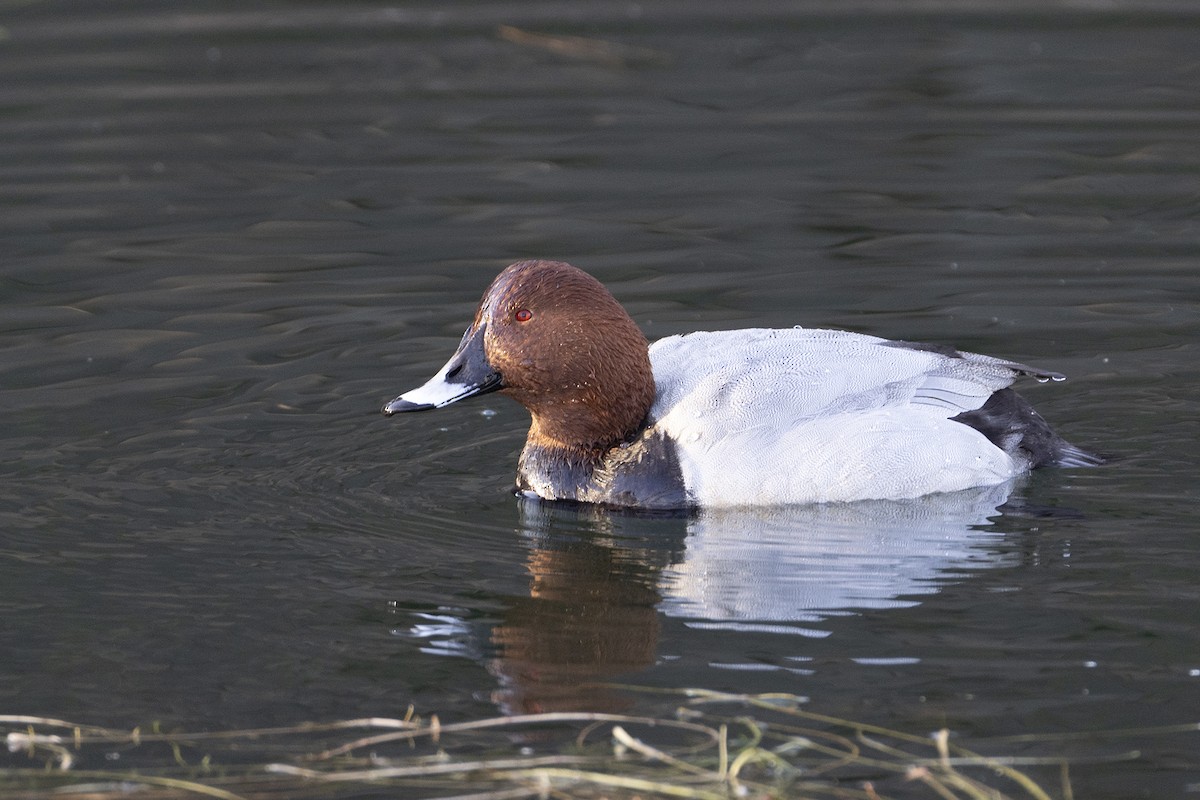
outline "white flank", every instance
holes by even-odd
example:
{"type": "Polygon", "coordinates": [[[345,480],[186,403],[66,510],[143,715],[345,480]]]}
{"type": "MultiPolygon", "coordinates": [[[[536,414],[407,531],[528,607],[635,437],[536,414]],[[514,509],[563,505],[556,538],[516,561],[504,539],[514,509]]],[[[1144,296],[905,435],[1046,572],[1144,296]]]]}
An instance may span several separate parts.
{"type": "Polygon", "coordinates": [[[954,415],[980,407],[993,391],[1012,383],[1016,372],[1004,361],[966,354],[957,358],[928,351],[892,346],[882,339],[847,332],[797,329],[697,333],[657,341],[650,351],[658,393],[651,415],[654,424],[676,442],[685,485],[692,500],[703,506],[762,505],[905,498],[1001,483],[1025,469],[974,429],[951,420],[954,415]]]}

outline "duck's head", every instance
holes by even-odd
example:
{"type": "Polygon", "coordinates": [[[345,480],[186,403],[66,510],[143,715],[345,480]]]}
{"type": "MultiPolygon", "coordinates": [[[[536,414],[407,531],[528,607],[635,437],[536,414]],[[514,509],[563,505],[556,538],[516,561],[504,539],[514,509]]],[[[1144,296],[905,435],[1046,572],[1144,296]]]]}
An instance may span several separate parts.
{"type": "Polygon", "coordinates": [[[384,415],[437,408],[473,396],[497,390],[523,404],[533,417],[528,441],[539,446],[594,450],[608,448],[630,436],[642,424],[654,399],[654,382],[644,336],[627,313],[599,281],[569,264],[551,261],[522,261],[505,268],[489,286],[454,355],[435,376],[419,388],[406,392],[384,406],[384,415]]]}

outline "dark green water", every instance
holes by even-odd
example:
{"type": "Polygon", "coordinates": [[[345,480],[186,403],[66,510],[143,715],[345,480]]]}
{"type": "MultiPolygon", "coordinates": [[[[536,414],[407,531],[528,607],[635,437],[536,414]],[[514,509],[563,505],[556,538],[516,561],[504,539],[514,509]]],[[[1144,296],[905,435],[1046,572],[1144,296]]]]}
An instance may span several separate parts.
{"type": "MultiPolygon", "coordinates": [[[[0,3],[0,710],[124,727],[156,719],[196,730],[403,713],[410,702],[447,720],[528,709],[651,709],[652,699],[580,686],[592,680],[806,694],[815,710],[921,733],[947,724],[969,742],[1012,733],[1086,731],[1200,721],[1200,517],[1196,510],[1200,416],[1200,63],[1192,5],[1158,4],[1154,13],[949,4],[944,12],[902,13],[866,2],[843,14],[821,4],[438,4],[0,3]],[[523,504],[508,493],[527,415],[495,395],[434,414],[382,419],[379,405],[430,376],[451,352],[483,288],[506,262],[533,256],[567,259],[605,281],[652,338],[687,330],[804,324],[950,344],[1067,372],[1069,383],[1027,387],[1026,395],[1072,440],[1118,457],[1101,470],[1041,472],[1002,495],[905,506],[710,515],[694,521],[611,516],[523,504]],[[612,43],[566,56],[502,33],[500,25],[612,43]]],[[[1142,750],[1140,760],[1077,771],[1077,797],[1178,797],[1200,787],[1196,735],[1030,746],[1025,755],[1142,750]]]]}

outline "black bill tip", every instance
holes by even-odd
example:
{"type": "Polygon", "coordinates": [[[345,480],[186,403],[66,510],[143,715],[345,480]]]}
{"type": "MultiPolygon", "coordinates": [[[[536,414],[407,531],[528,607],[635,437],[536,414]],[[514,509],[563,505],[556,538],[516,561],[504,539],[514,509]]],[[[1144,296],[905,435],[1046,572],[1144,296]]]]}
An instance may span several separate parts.
{"type": "Polygon", "coordinates": [[[427,410],[436,408],[435,404],[423,403],[416,403],[406,400],[401,397],[398,397],[385,405],[381,410],[383,415],[389,417],[397,413],[427,410]]]}

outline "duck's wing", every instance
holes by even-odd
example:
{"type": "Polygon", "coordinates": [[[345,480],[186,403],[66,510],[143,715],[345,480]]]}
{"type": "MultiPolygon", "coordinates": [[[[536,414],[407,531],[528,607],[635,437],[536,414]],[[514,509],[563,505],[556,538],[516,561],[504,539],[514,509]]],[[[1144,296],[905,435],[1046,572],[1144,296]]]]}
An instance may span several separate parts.
{"type": "Polygon", "coordinates": [[[1018,376],[1029,375],[1042,380],[1061,380],[1063,376],[1014,362],[938,346],[909,343],[842,331],[799,329],[751,329],[723,332],[701,332],[659,340],[650,351],[658,391],[652,416],[658,419],[668,414],[719,415],[726,425],[761,425],[764,415],[778,419],[801,420],[848,412],[913,405],[938,408],[948,417],[980,408],[994,392],[1010,385],[1018,376]]]}
{"type": "MultiPolygon", "coordinates": [[[[925,380],[917,384],[911,399],[912,403],[942,406],[953,414],[976,410],[979,406],[966,399],[980,397],[978,391],[969,391],[963,396],[963,382],[974,383],[988,391],[983,397],[984,403],[995,392],[1008,386],[1019,377],[1031,377],[1041,382],[1066,380],[1061,373],[1039,369],[1021,363],[954,349],[939,345],[880,339],[876,345],[881,348],[928,353],[940,358],[929,364],[925,380]]],[[[886,358],[886,350],[880,350],[879,354],[886,358]]]]}

